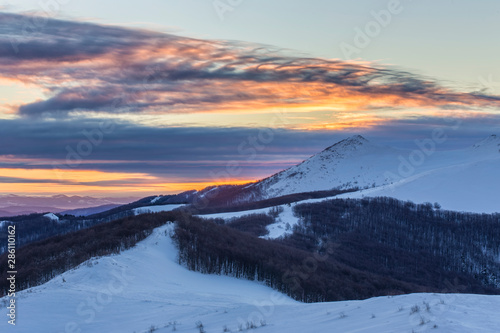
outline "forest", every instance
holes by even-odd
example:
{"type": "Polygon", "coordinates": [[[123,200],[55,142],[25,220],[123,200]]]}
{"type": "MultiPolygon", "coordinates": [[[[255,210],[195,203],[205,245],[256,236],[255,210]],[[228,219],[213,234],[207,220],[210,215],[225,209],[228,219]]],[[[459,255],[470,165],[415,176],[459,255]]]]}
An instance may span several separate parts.
{"type": "MultiPolygon", "coordinates": [[[[155,196],[146,197],[128,204],[113,208],[107,211],[87,216],[60,215],[60,221],[54,221],[44,217],[43,214],[33,214],[4,218],[0,218],[0,221],[5,220],[16,224],[19,234],[17,241],[20,246],[29,244],[33,242],[43,240],[56,235],[63,235],[70,232],[85,229],[103,223],[134,215],[133,209],[145,206],[176,204],[184,204],[188,205],[187,209],[193,214],[205,214],[265,208],[295,202],[302,200],[332,196],[346,192],[337,190],[300,193],[269,199],[252,202],[240,202],[235,204],[229,199],[231,195],[245,191],[246,196],[250,191],[242,190],[242,186],[225,185],[227,186],[209,187],[200,192],[190,191],[175,195],[155,196]],[[210,193],[202,198],[200,193],[210,193]]],[[[0,254],[6,251],[6,228],[0,227],[0,254]]]]}
{"type": "MultiPolygon", "coordinates": [[[[207,274],[221,274],[259,281],[300,301],[309,302],[363,299],[375,296],[422,292],[447,292],[499,294],[500,214],[474,214],[445,211],[430,203],[421,205],[388,198],[369,199],[339,199],[294,206],[295,214],[301,219],[292,234],[282,239],[268,240],[259,238],[267,233],[266,228],[280,212],[277,208],[269,214],[248,215],[226,221],[219,219],[208,220],[191,214],[190,209],[126,217],[30,243],[17,249],[17,260],[23,263],[18,272],[19,290],[39,285],[93,257],[116,253],[132,247],[151,233],[153,229],[169,221],[177,223],[173,239],[179,250],[179,263],[192,270],[207,274]]],[[[6,290],[5,273],[1,273],[0,288],[3,294],[6,290]]],[[[0,265],[5,265],[7,257],[4,253],[0,258],[0,265]]]]}
{"type": "Polygon", "coordinates": [[[450,272],[468,274],[484,286],[496,288],[500,287],[500,214],[484,214],[464,213],[441,210],[438,205],[428,203],[419,205],[390,198],[369,198],[360,200],[356,199],[332,200],[319,203],[296,205],[295,210],[302,222],[291,236],[283,242],[298,248],[310,249],[318,242],[333,242],[339,245],[337,258],[342,262],[354,267],[385,274],[412,282],[424,280],[442,289],[443,276],[450,272]]]}

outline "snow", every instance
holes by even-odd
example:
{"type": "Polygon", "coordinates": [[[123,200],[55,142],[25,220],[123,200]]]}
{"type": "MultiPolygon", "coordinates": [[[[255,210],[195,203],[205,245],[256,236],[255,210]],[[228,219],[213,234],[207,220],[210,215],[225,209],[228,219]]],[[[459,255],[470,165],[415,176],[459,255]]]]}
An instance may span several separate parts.
{"type": "Polygon", "coordinates": [[[168,205],[146,206],[133,209],[135,215],[143,214],[148,213],[152,213],[170,211],[181,207],[185,205],[183,204],[171,204],[169,205],[168,205]]]}
{"type": "Polygon", "coordinates": [[[149,202],[152,204],[153,204],[158,201],[158,200],[162,198],[162,196],[158,196],[154,198],[149,202]]]}
{"type": "Polygon", "coordinates": [[[281,172],[258,183],[260,189],[266,198],[302,192],[360,187],[360,191],[345,194],[337,197],[344,198],[359,198],[369,196],[387,196],[402,200],[410,200],[416,203],[437,202],[445,209],[450,210],[484,213],[500,212],[500,207],[494,199],[500,187],[500,177],[498,171],[500,167],[500,137],[493,135],[470,147],[460,150],[440,151],[430,146],[413,150],[403,150],[377,145],[359,136],[346,139],[328,148],[298,165],[281,172]]]}
{"type": "MultiPolygon", "coordinates": [[[[276,218],[276,222],[266,227],[269,233],[261,238],[274,239],[283,237],[288,234],[291,234],[295,225],[299,223],[299,219],[294,216],[293,210],[294,204],[289,205],[280,205],[275,207],[283,210],[276,218]]],[[[254,214],[269,214],[274,207],[267,208],[234,212],[221,213],[201,215],[197,215],[200,217],[210,219],[220,218],[228,222],[232,219],[254,214]]]]}
{"type": "Polygon", "coordinates": [[[296,204],[291,204],[290,206],[286,205],[279,206],[284,210],[280,213],[276,219],[276,223],[274,223],[266,227],[269,233],[261,238],[267,239],[275,239],[284,237],[289,234],[293,233],[293,227],[299,223],[299,218],[296,217],[293,212],[293,208],[296,204]]]}
{"type": "Polygon", "coordinates": [[[0,229],[9,224],[11,224],[14,222],[8,221],[0,221],[0,229]]]}
{"type": "Polygon", "coordinates": [[[44,215],[43,216],[50,219],[51,220],[55,221],[59,221],[59,216],[58,218],[55,214],[51,213],[48,213],[44,215]]]}
{"type": "MultiPolygon", "coordinates": [[[[296,302],[259,283],[225,276],[205,275],[190,271],[177,263],[177,251],[169,236],[173,229],[173,224],[168,224],[154,230],[153,234],[133,248],[118,255],[92,259],[73,270],[66,272],[43,285],[18,293],[19,310],[22,314],[15,328],[17,332],[64,332],[67,323],[75,323],[82,332],[145,332],[151,325],[162,326],[173,320],[179,323],[179,331],[193,331],[195,322],[204,318],[217,322],[224,323],[229,325],[236,320],[234,314],[242,314],[254,308],[254,302],[268,300],[272,295],[278,304],[296,304],[296,302]],[[95,310],[87,304],[88,299],[97,303],[95,310]]],[[[3,319],[0,323],[0,332],[10,332],[7,321],[3,319]]],[[[2,306],[4,319],[6,310],[2,306]]]]}
{"type": "Polygon", "coordinates": [[[342,141],[309,158],[300,164],[283,171],[261,182],[260,185],[266,198],[274,197],[296,193],[325,190],[330,190],[336,188],[345,189],[357,187],[363,188],[386,184],[387,172],[397,172],[398,164],[398,155],[404,153],[404,151],[388,147],[375,145],[363,138],[357,136],[342,141]]]}
{"type": "Polygon", "coordinates": [[[355,198],[385,196],[392,197],[402,200],[409,200],[417,203],[432,202],[438,202],[442,209],[457,211],[484,213],[491,213],[500,212],[500,206],[496,200],[500,186],[500,177],[490,177],[496,174],[500,166],[500,160],[493,163],[489,160],[462,165],[452,166],[413,176],[396,183],[389,185],[357,192],[340,195],[339,198],[355,198]]]}
{"type": "Polygon", "coordinates": [[[500,136],[494,135],[492,135],[488,137],[473,145],[472,149],[478,149],[478,148],[482,149],[486,148],[487,149],[491,149],[491,147],[496,147],[500,148],[500,136]]]}
{"type": "Polygon", "coordinates": [[[108,205],[104,205],[93,207],[83,208],[64,211],[60,212],[61,215],[67,214],[77,216],[88,216],[99,213],[108,211],[116,207],[117,207],[121,206],[117,204],[106,204],[108,205]]]}
{"type": "Polygon", "coordinates": [[[238,218],[243,216],[255,214],[267,214],[270,210],[272,208],[263,208],[261,209],[247,210],[243,211],[231,212],[222,213],[208,214],[198,215],[198,217],[200,217],[210,219],[214,219],[218,218],[226,220],[230,220],[234,218],[238,218]]]}
{"type": "Polygon", "coordinates": [[[169,236],[173,229],[172,223],[153,230],[153,234],[133,248],[117,255],[92,259],[73,270],[63,273],[45,284],[17,293],[18,316],[15,328],[7,323],[6,308],[2,305],[0,327],[1,332],[51,333],[69,332],[146,333],[152,325],[157,327],[157,333],[172,332],[174,321],[177,332],[199,332],[195,323],[202,322],[206,332],[222,332],[224,326],[236,333],[240,324],[246,331],[246,322],[253,322],[261,333],[347,332],[432,332],[435,324],[438,332],[498,332],[500,296],[441,294],[415,294],[391,297],[379,297],[366,300],[307,304],[297,302],[259,283],[223,276],[202,274],[189,271],[177,263],[177,251],[169,236]],[[410,314],[413,306],[419,306],[419,312],[410,314]],[[425,302],[431,307],[427,312],[425,302]]]}

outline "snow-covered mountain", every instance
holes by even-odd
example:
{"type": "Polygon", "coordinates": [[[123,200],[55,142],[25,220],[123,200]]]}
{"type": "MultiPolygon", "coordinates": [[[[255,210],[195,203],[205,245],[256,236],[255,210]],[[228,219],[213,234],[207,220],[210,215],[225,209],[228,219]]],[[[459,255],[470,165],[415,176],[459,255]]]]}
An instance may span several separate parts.
{"type": "Polygon", "coordinates": [[[436,152],[426,160],[421,168],[415,165],[415,171],[408,175],[404,175],[387,185],[342,195],[339,197],[349,197],[353,198],[385,196],[392,197],[402,200],[409,200],[417,203],[436,202],[443,208],[449,210],[485,213],[491,213],[500,212],[500,206],[496,199],[500,185],[500,137],[493,135],[470,147],[462,150],[440,152],[436,152]]]}
{"type": "MultiPolygon", "coordinates": [[[[168,224],[154,230],[153,234],[132,248],[117,255],[94,258],[40,286],[17,292],[19,314],[15,332],[171,332],[232,332],[257,330],[261,332],[422,332],[438,330],[445,332],[497,332],[500,320],[496,313],[500,303],[499,296],[440,294],[415,294],[391,297],[380,297],[359,301],[302,304],[259,283],[220,275],[206,275],[188,270],[178,263],[178,251],[171,238],[173,224],[168,224]]],[[[360,188],[357,192],[341,194],[337,197],[388,196],[416,202],[439,202],[444,209],[481,212],[499,212],[496,193],[500,187],[500,137],[491,136],[465,149],[450,151],[440,151],[427,140],[412,150],[404,150],[378,145],[360,136],[354,136],[338,143],[313,156],[302,163],[256,183],[241,187],[245,191],[254,191],[266,198],[311,191],[360,188]]],[[[299,223],[293,212],[294,205],[282,204],[276,223],[267,226],[270,233],[266,238],[279,238],[287,232],[286,226],[299,223]]],[[[171,197],[155,197],[144,201],[145,207],[133,207],[133,213],[140,214],[145,212],[169,210],[182,206],[164,203],[171,197]]],[[[202,217],[228,219],[251,213],[268,213],[269,208],[204,215],[202,217]]],[[[213,187],[200,192],[192,191],[188,195],[202,197],[212,191],[213,187]]],[[[0,322],[0,331],[15,331],[5,320],[0,322]]],[[[226,195],[240,191],[240,187],[222,187],[226,195]]],[[[326,199],[322,198],[307,200],[307,203],[326,199]]],[[[6,305],[7,298],[2,298],[0,304],[6,305]]],[[[47,214],[46,218],[54,218],[55,214],[47,214]]],[[[6,306],[2,306],[5,319],[6,306]]],[[[191,198],[184,194],[186,202],[191,198]]]]}
{"type": "MultiPolygon", "coordinates": [[[[500,212],[500,206],[493,200],[500,185],[500,177],[498,171],[500,164],[500,136],[492,135],[471,146],[456,150],[441,150],[436,139],[415,140],[415,149],[399,149],[374,143],[358,134],[338,142],[299,164],[257,182],[245,185],[233,185],[211,186],[199,191],[193,190],[174,195],[149,197],[142,199],[143,203],[134,208],[155,205],[166,205],[192,203],[203,208],[213,206],[230,206],[300,193],[336,190],[351,190],[351,192],[337,196],[343,198],[350,197],[355,198],[385,196],[422,203],[428,202],[440,204],[443,209],[461,211],[485,213],[500,212]]],[[[330,194],[322,192],[322,196],[330,194]]]]}
{"type": "Polygon", "coordinates": [[[497,314],[500,303],[500,296],[456,294],[417,294],[379,297],[365,300],[308,304],[299,303],[259,283],[217,275],[206,275],[188,270],[177,263],[177,251],[170,237],[174,225],[168,224],[158,228],[146,239],[133,248],[117,255],[91,259],[78,267],[60,275],[43,285],[18,292],[16,298],[19,315],[15,327],[7,323],[6,297],[0,300],[4,305],[1,312],[5,320],[0,321],[0,332],[39,333],[68,332],[144,333],[149,332],[236,332],[241,331],[269,333],[286,332],[294,333],[321,332],[426,332],[430,331],[455,332],[497,332],[500,324],[500,318],[497,314]]]}
{"type": "Polygon", "coordinates": [[[496,149],[499,153],[500,151],[500,137],[496,135],[491,135],[483,140],[475,144],[474,144],[472,148],[475,149],[493,151],[496,149]]]}
{"type": "Polygon", "coordinates": [[[397,156],[402,153],[400,150],[375,144],[358,135],[341,141],[329,147],[299,164],[258,182],[254,186],[260,188],[265,198],[275,197],[295,193],[337,189],[367,188],[386,184],[390,181],[386,175],[387,172],[397,172],[397,156]]]}
{"type": "Polygon", "coordinates": [[[430,140],[417,141],[414,150],[404,150],[378,145],[358,135],[346,139],[339,142],[299,164],[249,186],[259,191],[263,198],[271,198],[295,193],[339,189],[360,188],[356,192],[343,195],[341,197],[387,196],[419,203],[428,202],[438,202],[445,209],[476,212],[500,212],[500,206],[493,199],[500,185],[500,137],[493,135],[471,146],[461,150],[443,151],[438,150],[437,143],[430,140]]]}

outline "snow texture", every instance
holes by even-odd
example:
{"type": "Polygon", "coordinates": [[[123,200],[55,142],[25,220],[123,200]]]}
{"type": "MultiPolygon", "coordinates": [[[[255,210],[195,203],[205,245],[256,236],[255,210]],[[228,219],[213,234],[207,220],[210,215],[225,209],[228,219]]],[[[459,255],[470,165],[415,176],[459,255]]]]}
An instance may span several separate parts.
{"type": "Polygon", "coordinates": [[[355,198],[385,196],[422,203],[426,202],[439,203],[443,209],[460,211],[484,213],[500,212],[500,205],[492,198],[497,198],[500,185],[500,137],[493,135],[468,148],[449,151],[438,151],[438,143],[420,140],[415,150],[402,150],[376,145],[360,136],[355,136],[342,141],[328,148],[298,165],[283,171],[256,184],[267,198],[302,192],[338,189],[346,189],[358,187],[359,191],[338,196],[342,198],[355,198]]]}
{"type": "MultiPolygon", "coordinates": [[[[153,234],[133,248],[116,255],[92,259],[74,269],[56,277],[46,284],[17,293],[18,318],[15,327],[7,324],[6,307],[2,306],[1,332],[36,333],[71,332],[146,333],[154,326],[158,333],[172,332],[175,325],[176,332],[199,332],[195,325],[201,322],[206,332],[223,332],[224,327],[233,332],[239,331],[240,324],[244,332],[252,322],[261,333],[354,332],[395,332],[498,332],[500,296],[441,294],[415,294],[391,297],[380,297],[359,301],[350,301],[307,304],[299,303],[259,283],[225,276],[202,274],[190,271],[177,263],[177,251],[170,237],[174,224],[168,224],[154,230],[153,234]]],[[[0,300],[6,304],[7,297],[0,300]]]]}
{"type": "MultiPolygon", "coordinates": [[[[274,239],[283,237],[288,234],[291,234],[295,225],[299,223],[299,219],[295,216],[293,212],[293,208],[295,204],[289,205],[283,205],[275,206],[276,208],[280,208],[283,210],[276,218],[276,222],[266,227],[269,233],[261,238],[270,239],[274,239]]],[[[224,219],[227,223],[232,219],[248,215],[255,214],[269,214],[273,208],[262,208],[264,209],[259,209],[243,211],[222,213],[199,215],[199,217],[206,218],[219,218],[224,219]]]]}
{"type": "Polygon", "coordinates": [[[148,213],[152,213],[170,211],[181,207],[185,205],[181,204],[171,204],[169,205],[148,206],[133,209],[135,215],[138,215],[148,213]]]}
{"type": "Polygon", "coordinates": [[[156,203],[158,200],[162,198],[162,196],[158,196],[154,198],[149,202],[152,204],[156,203]]]}
{"type": "Polygon", "coordinates": [[[0,221],[0,229],[9,224],[13,224],[13,222],[9,221],[0,221]]]}
{"type": "Polygon", "coordinates": [[[52,213],[48,213],[44,215],[43,216],[51,220],[55,221],[59,221],[59,217],[52,213]]]}

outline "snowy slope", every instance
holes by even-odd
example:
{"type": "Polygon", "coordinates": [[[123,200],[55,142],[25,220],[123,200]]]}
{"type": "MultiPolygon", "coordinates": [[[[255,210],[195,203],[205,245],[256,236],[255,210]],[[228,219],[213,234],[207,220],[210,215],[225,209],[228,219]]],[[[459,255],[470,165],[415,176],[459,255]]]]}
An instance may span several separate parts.
{"type": "Polygon", "coordinates": [[[299,164],[270,177],[260,182],[255,185],[260,187],[267,198],[302,192],[329,190],[336,188],[345,189],[357,187],[362,188],[383,185],[388,183],[386,172],[397,172],[397,157],[403,152],[393,148],[376,145],[360,136],[354,136],[339,142],[299,164]]]}
{"type": "MultiPolygon", "coordinates": [[[[270,239],[274,239],[282,237],[293,232],[293,227],[300,222],[293,212],[293,207],[297,204],[293,203],[290,205],[284,205],[274,206],[283,210],[276,218],[276,222],[266,227],[269,233],[261,238],[270,239]]],[[[267,208],[234,212],[233,212],[199,215],[197,216],[204,218],[218,218],[226,220],[226,222],[230,221],[231,219],[253,214],[269,214],[274,207],[273,208],[267,208]]]]}
{"type": "Polygon", "coordinates": [[[177,252],[169,236],[174,225],[168,224],[155,230],[153,234],[133,248],[118,255],[93,259],[73,270],[60,275],[44,285],[17,293],[18,317],[16,327],[10,326],[5,318],[6,310],[3,306],[0,332],[54,333],[66,332],[119,333],[148,332],[152,325],[161,333],[173,331],[174,325],[177,332],[201,332],[196,327],[196,322],[202,322],[205,332],[223,332],[224,327],[233,332],[239,331],[239,325],[245,332],[247,323],[253,323],[261,333],[282,332],[292,333],[317,332],[375,332],[379,333],[390,332],[498,332],[500,297],[491,296],[440,294],[416,294],[393,297],[380,297],[367,300],[310,304],[299,303],[258,283],[222,276],[208,275],[192,272],[177,264],[176,257],[177,252]],[[411,308],[416,306],[420,309],[412,314],[411,308]]]}
{"type": "MultiPolygon", "coordinates": [[[[18,299],[20,315],[15,330],[10,330],[5,320],[0,321],[0,332],[64,332],[66,324],[73,323],[84,332],[143,332],[152,325],[162,326],[174,321],[179,322],[179,331],[182,327],[191,332],[198,318],[212,317],[212,322],[228,323],[235,320],[231,315],[245,309],[252,309],[254,301],[267,299],[276,292],[258,283],[222,276],[211,276],[189,271],[176,262],[177,251],[168,236],[174,225],[169,224],[155,230],[153,234],[134,248],[117,255],[91,260],[75,269],[65,273],[45,284],[19,293],[18,299]]],[[[282,295],[278,295],[282,304],[295,304],[296,302],[282,295]]]]}
{"type": "Polygon", "coordinates": [[[349,197],[354,198],[384,196],[392,197],[402,200],[410,200],[416,203],[437,202],[441,205],[443,209],[459,211],[483,213],[491,213],[500,212],[500,205],[497,200],[500,183],[500,137],[492,136],[469,148],[462,150],[437,153],[429,159],[428,164],[432,166],[431,170],[416,172],[412,175],[395,182],[389,185],[341,195],[338,197],[349,197]]]}
{"type": "Polygon", "coordinates": [[[55,221],[59,221],[59,217],[57,216],[53,213],[48,213],[44,215],[43,216],[51,220],[55,221]]]}
{"type": "Polygon", "coordinates": [[[14,222],[6,221],[0,221],[0,229],[3,228],[3,227],[9,225],[7,224],[11,224],[14,222]]]}
{"type": "Polygon", "coordinates": [[[158,196],[154,198],[149,202],[153,204],[155,203],[162,198],[162,196],[158,196]]]}
{"type": "MultiPolygon", "coordinates": [[[[398,149],[374,143],[361,136],[356,135],[335,144],[297,165],[257,182],[249,184],[236,191],[233,186],[210,186],[201,191],[189,191],[182,194],[182,201],[192,202],[203,201],[207,194],[220,189],[220,194],[214,198],[234,198],[234,204],[274,198],[286,195],[305,192],[326,191],[335,189],[352,190],[358,188],[358,192],[346,194],[339,197],[388,196],[403,200],[411,200],[417,203],[438,202],[445,209],[475,212],[500,212],[500,207],[494,203],[495,188],[500,188],[500,175],[497,171],[500,166],[500,137],[493,135],[465,149],[447,151],[439,150],[439,143],[433,142],[429,139],[417,140],[414,150],[398,149]]],[[[175,209],[174,205],[140,207],[133,210],[137,213],[154,212],[175,209]]],[[[151,203],[157,202],[162,196],[157,196],[150,200],[151,203]]],[[[215,200],[216,205],[222,203],[215,200]]]]}
{"type": "Polygon", "coordinates": [[[148,213],[154,213],[158,212],[171,211],[181,207],[185,205],[183,204],[170,204],[168,205],[145,206],[143,207],[133,209],[135,215],[143,214],[148,213]]]}
{"type": "Polygon", "coordinates": [[[355,198],[385,196],[392,197],[402,200],[409,200],[416,203],[435,202],[439,203],[443,209],[449,210],[482,213],[491,213],[500,212],[500,205],[497,200],[500,183],[500,177],[489,177],[499,172],[500,160],[494,163],[487,161],[477,162],[464,165],[453,166],[418,175],[396,183],[392,185],[339,195],[340,198],[355,198]]]}
{"type": "Polygon", "coordinates": [[[484,213],[500,212],[500,207],[494,199],[500,187],[500,137],[493,135],[472,146],[461,150],[441,151],[428,146],[412,150],[401,150],[377,145],[360,136],[355,136],[342,141],[328,148],[298,165],[290,168],[252,185],[260,189],[264,197],[268,198],[302,192],[336,189],[361,188],[359,192],[344,194],[339,197],[388,196],[403,200],[410,200],[417,203],[430,202],[439,202],[444,209],[484,213]]]}

